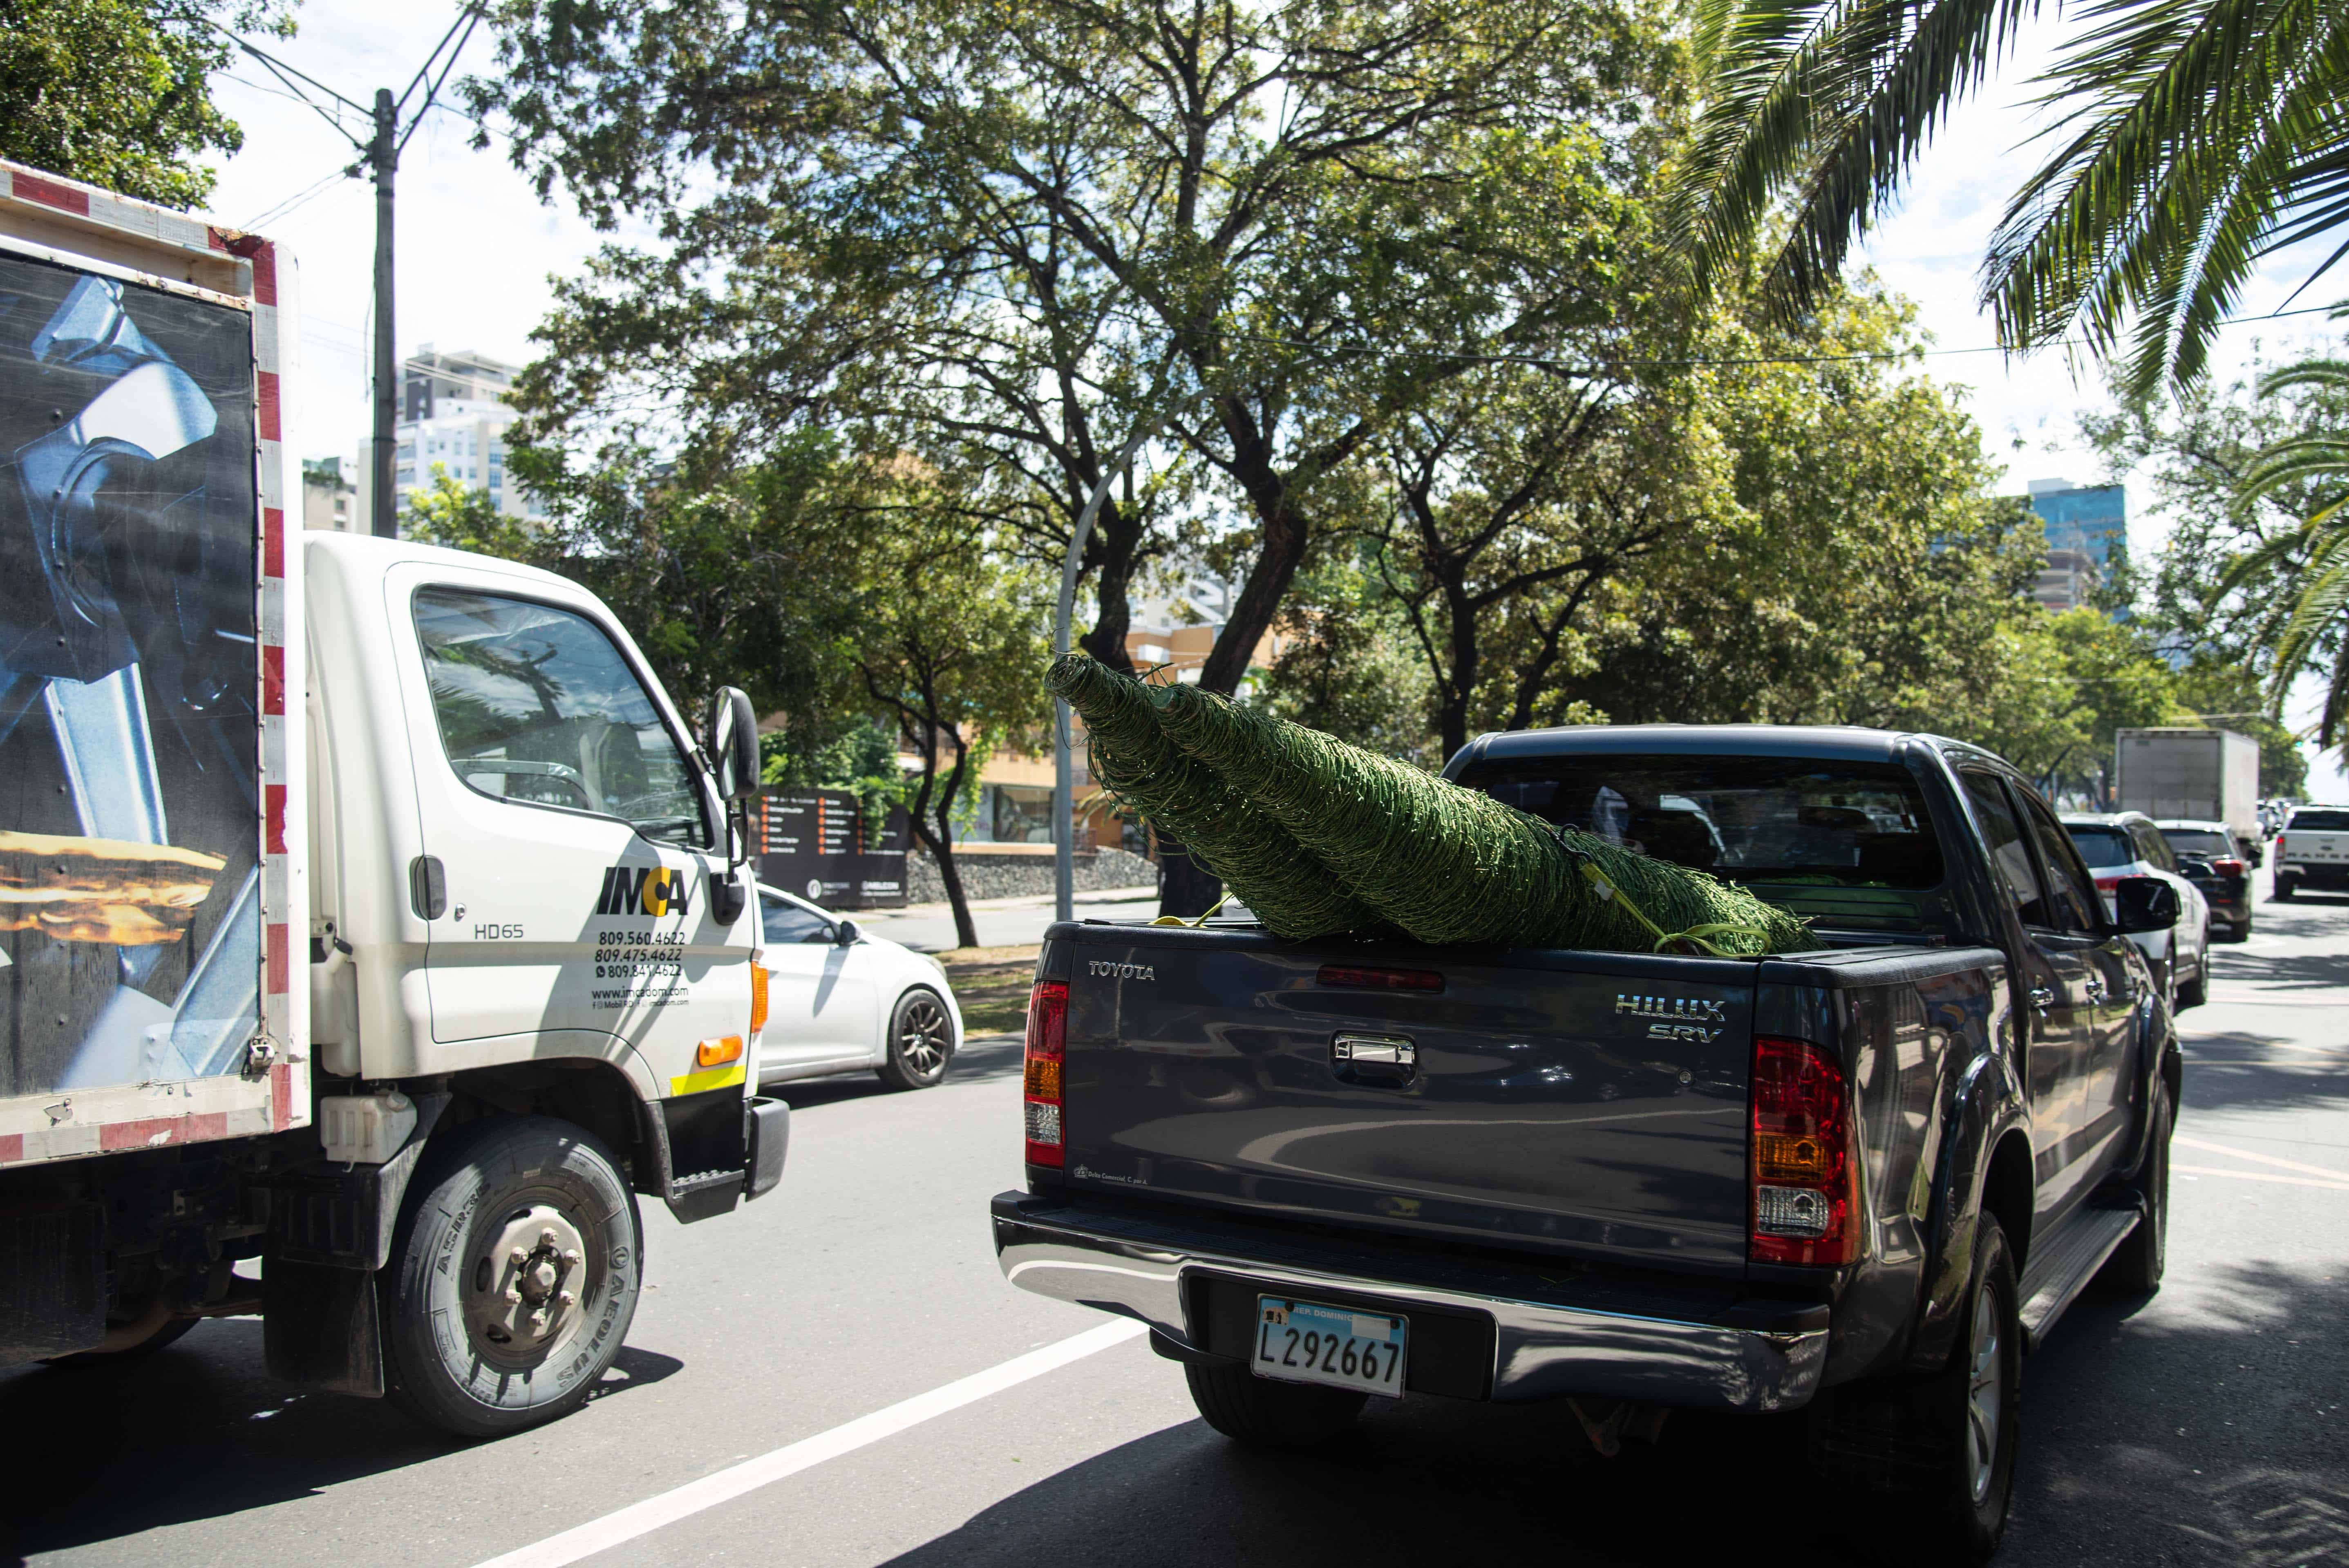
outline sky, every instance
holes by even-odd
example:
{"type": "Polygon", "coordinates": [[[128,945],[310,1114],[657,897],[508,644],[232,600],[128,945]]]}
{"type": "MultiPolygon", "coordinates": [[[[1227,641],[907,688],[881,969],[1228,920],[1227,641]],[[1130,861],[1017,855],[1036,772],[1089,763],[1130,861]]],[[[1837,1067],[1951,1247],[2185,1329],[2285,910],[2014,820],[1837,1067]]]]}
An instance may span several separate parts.
{"type": "MultiPolygon", "coordinates": [[[[2047,64],[2052,31],[2029,30],[1995,80],[1951,117],[1912,173],[1900,203],[1866,243],[1861,258],[1888,287],[1913,300],[1936,348],[1927,372],[1961,392],[2014,492],[2033,478],[2106,479],[2077,434],[2078,415],[2107,405],[2095,366],[2059,349],[2013,360],[1995,351],[1992,322],[1975,306],[1977,268],[2006,200],[2044,156],[2031,78],[2047,64]]],[[[347,140],[247,58],[214,84],[219,101],[246,131],[244,150],[219,163],[214,216],[239,226],[256,226],[294,251],[300,266],[304,403],[297,438],[305,455],[357,457],[368,420],[366,388],[374,235],[373,187],[335,176],[358,156],[347,140]]],[[[403,356],[424,346],[476,350],[519,364],[533,356],[528,335],[553,303],[552,277],[574,271],[605,240],[564,205],[543,206],[496,141],[476,151],[470,121],[436,109],[409,141],[398,174],[397,338],[403,356]]],[[[305,0],[299,36],[264,47],[355,103],[369,103],[378,86],[404,89],[458,13],[450,0],[412,0],[397,7],[361,0],[305,0]]],[[[2326,341],[2323,316],[2240,324],[2222,330],[2213,370],[2230,377],[2262,346],[2271,357],[2326,341]]],[[[2278,256],[2246,289],[2238,315],[2255,316],[2280,309],[2306,275],[2313,247],[2278,256]]],[[[2169,520],[2137,510],[2141,488],[2132,491],[2131,549],[2140,558],[2160,548],[2169,520]]],[[[2312,794],[2349,800],[2337,753],[2312,760],[2312,794]]],[[[493,67],[488,38],[477,32],[460,57],[456,76],[493,67]]],[[[2305,723],[2314,693],[2296,691],[2292,718],[2305,723]]],[[[2331,303],[2326,284],[2293,303],[2331,303]]],[[[344,124],[364,139],[364,119],[344,110],[344,124]]]]}

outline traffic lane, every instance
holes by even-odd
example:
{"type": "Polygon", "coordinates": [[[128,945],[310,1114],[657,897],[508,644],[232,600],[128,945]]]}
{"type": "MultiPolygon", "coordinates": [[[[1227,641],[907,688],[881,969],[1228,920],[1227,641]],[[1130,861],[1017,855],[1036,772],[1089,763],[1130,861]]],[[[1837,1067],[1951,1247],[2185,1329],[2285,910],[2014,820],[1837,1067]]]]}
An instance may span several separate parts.
{"type": "Polygon", "coordinates": [[[983,1200],[1019,1181],[1017,1040],[972,1041],[937,1089],[891,1095],[868,1075],[783,1087],[794,1105],[793,1150],[781,1188],[730,1215],[680,1228],[657,1202],[644,1204],[648,1283],[618,1367],[585,1410],[561,1422],[494,1443],[455,1444],[415,1425],[387,1403],[292,1391],[266,1377],[256,1319],[208,1323],[140,1367],[87,1373],[36,1367],[0,1374],[0,1430],[44,1433],[39,1448],[10,1473],[10,1509],[24,1523],[21,1550],[45,1562],[270,1562],[328,1546],[348,1564],[469,1564],[1095,1325],[1098,1315],[1003,1286],[994,1264],[983,1200]]]}

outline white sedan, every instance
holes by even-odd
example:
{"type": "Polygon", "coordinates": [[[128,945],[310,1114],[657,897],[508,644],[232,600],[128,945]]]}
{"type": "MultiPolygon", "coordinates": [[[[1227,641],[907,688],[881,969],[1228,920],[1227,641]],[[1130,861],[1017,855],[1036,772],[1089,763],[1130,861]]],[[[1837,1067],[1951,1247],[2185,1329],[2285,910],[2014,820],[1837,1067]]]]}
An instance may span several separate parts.
{"type": "Polygon", "coordinates": [[[854,922],[765,884],[759,885],[764,948],[761,965],[769,971],[769,1014],[761,1038],[758,1075],[761,1085],[870,1068],[894,1089],[921,1088],[939,1083],[962,1036],[962,1020],[952,990],[938,961],[894,942],[859,931],[854,922]]]}

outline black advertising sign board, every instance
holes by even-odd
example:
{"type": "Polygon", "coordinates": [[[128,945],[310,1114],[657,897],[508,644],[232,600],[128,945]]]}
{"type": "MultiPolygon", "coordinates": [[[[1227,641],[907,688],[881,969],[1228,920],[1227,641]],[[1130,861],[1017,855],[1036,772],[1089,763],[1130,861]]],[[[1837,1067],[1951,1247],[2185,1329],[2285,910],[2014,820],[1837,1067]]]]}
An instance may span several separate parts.
{"type": "Polygon", "coordinates": [[[906,820],[903,809],[892,808],[876,826],[870,823],[856,795],[845,790],[821,789],[768,793],[754,801],[751,826],[753,853],[760,880],[827,907],[847,910],[903,907],[906,903],[906,820]]]}

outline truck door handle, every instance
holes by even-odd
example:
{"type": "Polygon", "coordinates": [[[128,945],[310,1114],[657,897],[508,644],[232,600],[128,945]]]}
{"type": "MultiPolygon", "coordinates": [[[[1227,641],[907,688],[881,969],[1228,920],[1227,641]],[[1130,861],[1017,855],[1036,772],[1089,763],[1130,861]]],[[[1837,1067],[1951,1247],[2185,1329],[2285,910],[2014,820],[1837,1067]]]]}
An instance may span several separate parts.
{"type": "Polygon", "coordinates": [[[411,906],[419,917],[427,921],[438,919],[447,909],[447,898],[444,867],[438,858],[430,855],[421,855],[412,860],[409,871],[411,906]]]}
{"type": "Polygon", "coordinates": [[[2046,985],[2033,985],[2028,994],[2028,1000],[2033,1007],[2044,1012],[2055,1001],[2055,992],[2046,985]]]}
{"type": "Polygon", "coordinates": [[[1416,1073],[1416,1047],[1408,1037],[1358,1034],[1340,1034],[1334,1038],[1331,1049],[1332,1068],[1340,1078],[1354,1082],[1396,1086],[1408,1081],[1416,1073]]]}

